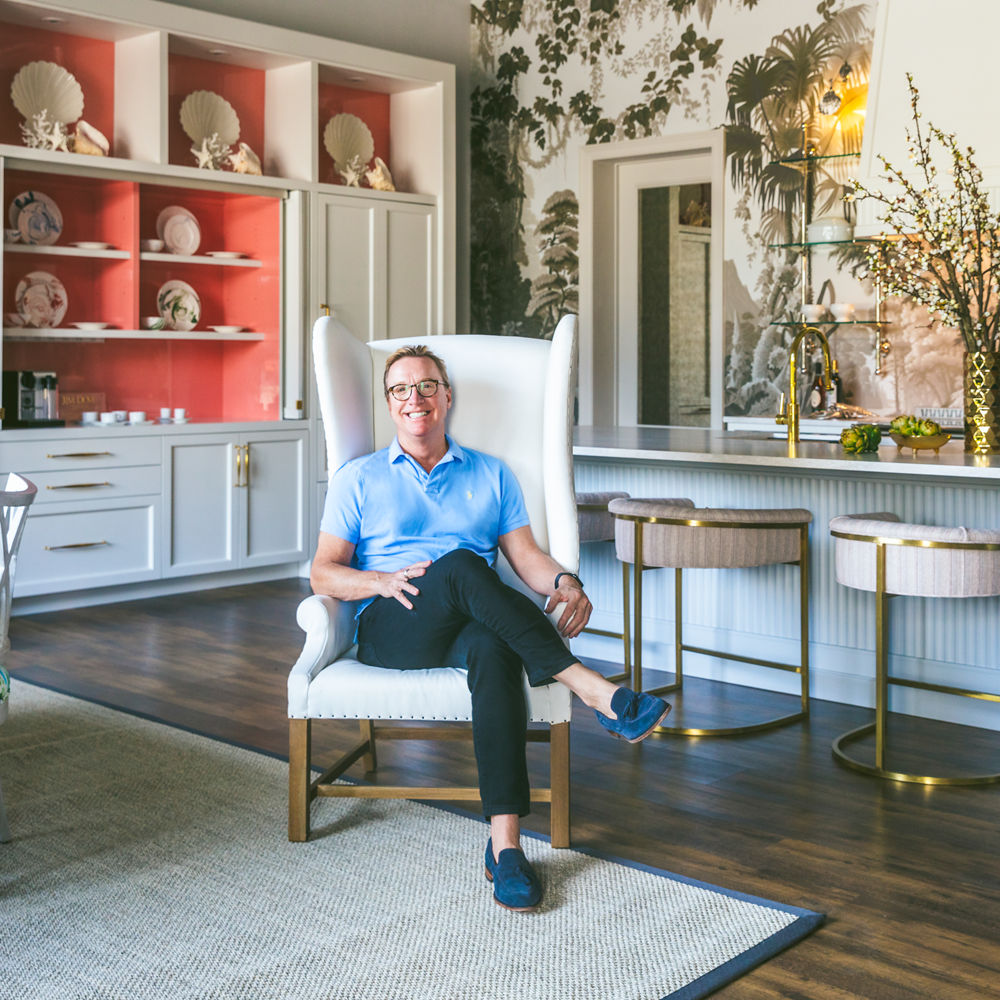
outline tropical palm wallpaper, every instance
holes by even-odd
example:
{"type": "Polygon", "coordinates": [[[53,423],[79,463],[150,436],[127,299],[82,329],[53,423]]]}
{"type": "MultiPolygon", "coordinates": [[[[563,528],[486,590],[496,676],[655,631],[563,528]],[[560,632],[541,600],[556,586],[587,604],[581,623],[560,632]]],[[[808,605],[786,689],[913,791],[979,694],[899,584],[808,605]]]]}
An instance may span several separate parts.
{"type": "MultiPolygon", "coordinates": [[[[725,231],[725,414],[772,415],[787,374],[787,349],[802,300],[799,250],[781,245],[798,241],[804,200],[813,219],[854,219],[842,196],[858,159],[835,155],[860,151],[871,56],[874,3],[836,0],[484,0],[472,4],[474,71],[471,135],[472,181],[471,307],[473,332],[547,337],[563,312],[576,310],[578,299],[578,162],[580,145],[727,127],[727,178],[725,231]],[[807,147],[824,156],[806,192],[801,167],[792,162],[807,147]]],[[[833,344],[850,402],[886,415],[919,406],[959,406],[961,352],[924,317],[891,300],[886,305],[892,347],[875,374],[878,337],[870,326],[838,326],[833,344]]],[[[847,247],[811,254],[806,301],[856,303],[862,319],[874,304],[860,251],[847,247]]]]}

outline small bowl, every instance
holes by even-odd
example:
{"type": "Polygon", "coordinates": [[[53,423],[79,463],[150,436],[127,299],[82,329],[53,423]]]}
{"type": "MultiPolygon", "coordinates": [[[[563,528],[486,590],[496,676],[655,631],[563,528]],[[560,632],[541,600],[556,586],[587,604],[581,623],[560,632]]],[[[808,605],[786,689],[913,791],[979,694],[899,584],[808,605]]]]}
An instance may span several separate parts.
{"type": "Polygon", "coordinates": [[[161,330],[165,328],[165,320],[160,316],[149,316],[142,319],[142,328],[148,330],[161,330]]]}
{"type": "Polygon", "coordinates": [[[829,310],[835,320],[841,322],[850,322],[855,319],[856,311],[856,307],[854,303],[831,303],[829,310]]]}
{"type": "Polygon", "coordinates": [[[951,437],[950,433],[944,432],[934,435],[910,436],[899,434],[895,432],[890,432],[891,439],[896,443],[899,452],[908,447],[914,452],[917,450],[932,449],[937,453],[941,447],[949,441],[951,437]]]}
{"type": "Polygon", "coordinates": [[[820,304],[807,303],[800,306],[800,313],[803,320],[807,322],[817,322],[823,320],[827,313],[826,307],[820,304]]]}
{"type": "Polygon", "coordinates": [[[161,239],[145,239],[140,241],[140,250],[147,252],[160,252],[164,250],[165,242],[161,239]]]}

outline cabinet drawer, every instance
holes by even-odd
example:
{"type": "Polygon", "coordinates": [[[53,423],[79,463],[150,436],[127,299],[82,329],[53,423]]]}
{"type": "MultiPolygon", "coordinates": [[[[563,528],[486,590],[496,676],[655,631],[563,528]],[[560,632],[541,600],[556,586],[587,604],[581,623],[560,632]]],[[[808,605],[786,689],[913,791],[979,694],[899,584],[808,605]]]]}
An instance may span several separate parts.
{"type": "Polygon", "coordinates": [[[159,571],[156,540],[159,504],[159,497],[136,502],[120,501],[81,510],[66,509],[68,505],[54,504],[33,507],[27,517],[14,579],[14,597],[20,597],[121,584],[156,578],[159,571]]]}
{"type": "Polygon", "coordinates": [[[37,487],[36,504],[73,501],[100,502],[110,499],[151,494],[159,495],[161,487],[161,466],[144,466],[92,469],[87,467],[70,471],[36,472],[30,477],[37,487]]]}
{"type": "Polygon", "coordinates": [[[99,436],[81,437],[70,435],[57,439],[5,442],[0,445],[0,472],[15,472],[29,475],[46,471],[76,470],[150,464],[160,465],[161,459],[161,439],[157,437],[125,437],[112,429],[99,436]]]}

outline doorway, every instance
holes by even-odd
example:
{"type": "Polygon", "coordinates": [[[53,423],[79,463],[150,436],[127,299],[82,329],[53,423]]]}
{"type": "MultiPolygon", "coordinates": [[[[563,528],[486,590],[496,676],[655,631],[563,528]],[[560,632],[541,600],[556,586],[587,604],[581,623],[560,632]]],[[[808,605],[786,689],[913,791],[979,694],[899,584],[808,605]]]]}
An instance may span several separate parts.
{"type": "Polygon", "coordinates": [[[722,274],[724,158],[723,132],[714,131],[583,148],[581,176],[581,358],[580,423],[624,426],[722,427],[722,274]]]}

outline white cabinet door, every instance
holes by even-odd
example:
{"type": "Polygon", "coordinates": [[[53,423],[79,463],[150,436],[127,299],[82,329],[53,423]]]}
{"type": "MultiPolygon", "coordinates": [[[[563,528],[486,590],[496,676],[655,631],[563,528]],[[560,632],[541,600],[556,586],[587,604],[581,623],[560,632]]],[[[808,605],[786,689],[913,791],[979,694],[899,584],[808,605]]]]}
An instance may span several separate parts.
{"type": "Polygon", "coordinates": [[[164,576],[179,576],[301,561],[306,557],[306,428],[245,433],[194,435],[165,439],[166,492],[169,510],[164,569],[164,576]]]}
{"type": "Polygon", "coordinates": [[[237,435],[219,434],[199,435],[164,438],[165,489],[168,507],[164,576],[179,576],[236,569],[239,564],[237,537],[239,510],[237,482],[237,465],[242,459],[237,435]]]}
{"type": "Polygon", "coordinates": [[[271,431],[245,435],[242,442],[245,448],[245,465],[243,495],[246,510],[243,525],[242,566],[272,565],[306,559],[306,433],[304,429],[285,432],[271,431]]]}
{"type": "Polygon", "coordinates": [[[375,198],[330,196],[320,198],[321,301],[330,307],[333,314],[362,341],[399,337],[427,336],[435,331],[436,288],[434,208],[433,204],[387,201],[375,198]]]}

